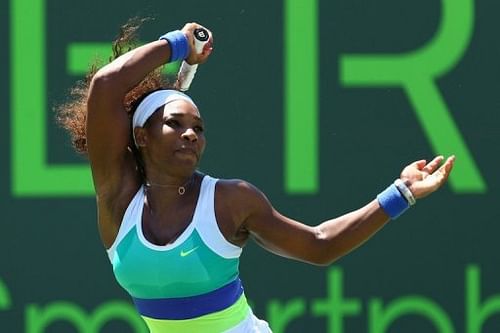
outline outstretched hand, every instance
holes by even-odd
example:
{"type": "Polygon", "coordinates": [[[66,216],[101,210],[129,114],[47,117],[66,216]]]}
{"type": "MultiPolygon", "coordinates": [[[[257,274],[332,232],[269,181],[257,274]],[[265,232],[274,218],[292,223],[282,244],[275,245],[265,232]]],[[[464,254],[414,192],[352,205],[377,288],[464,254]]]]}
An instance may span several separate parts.
{"type": "Polygon", "coordinates": [[[445,183],[453,167],[455,159],[454,155],[447,158],[445,162],[441,164],[444,160],[444,156],[437,156],[429,163],[425,160],[419,160],[405,167],[401,173],[400,178],[408,187],[416,199],[422,198],[430,194],[435,191],[445,183]]]}
{"type": "Polygon", "coordinates": [[[213,49],[213,36],[211,31],[199,24],[195,23],[188,23],[181,29],[188,39],[190,47],[190,51],[188,57],[186,58],[186,62],[191,65],[204,63],[210,55],[213,49]],[[199,28],[202,28],[207,30],[210,36],[208,41],[200,54],[196,53],[195,44],[194,31],[199,28]]]}

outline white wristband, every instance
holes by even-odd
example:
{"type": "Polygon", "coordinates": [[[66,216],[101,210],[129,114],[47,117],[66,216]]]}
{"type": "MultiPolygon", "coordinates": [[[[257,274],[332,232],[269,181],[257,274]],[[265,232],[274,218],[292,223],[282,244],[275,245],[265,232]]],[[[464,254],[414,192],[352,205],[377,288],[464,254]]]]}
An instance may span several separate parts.
{"type": "Polygon", "coordinates": [[[410,206],[415,204],[416,202],[416,200],[409,188],[406,185],[401,179],[396,179],[394,183],[397,188],[405,198],[408,202],[410,206]]]}

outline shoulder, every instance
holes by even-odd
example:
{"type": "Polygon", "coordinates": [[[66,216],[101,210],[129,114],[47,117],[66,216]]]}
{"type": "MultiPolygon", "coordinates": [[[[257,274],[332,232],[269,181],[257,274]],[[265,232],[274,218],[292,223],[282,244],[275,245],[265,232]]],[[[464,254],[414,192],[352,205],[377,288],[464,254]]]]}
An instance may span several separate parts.
{"type": "Polygon", "coordinates": [[[242,222],[252,215],[260,211],[271,209],[271,205],[263,192],[254,185],[247,181],[239,179],[218,179],[216,187],[216,200],[227,209],[233,212],[233,216],[237,216],[239,221],[242,222]]]}
{"type": "Polygon", "coordinates": [[[264,193],[254,185],[247,181],[239,179],[218,179],[216,187],[217,189],[216,191],[227,199],[234,200],[261,200],[265,198],[264,193]]]}

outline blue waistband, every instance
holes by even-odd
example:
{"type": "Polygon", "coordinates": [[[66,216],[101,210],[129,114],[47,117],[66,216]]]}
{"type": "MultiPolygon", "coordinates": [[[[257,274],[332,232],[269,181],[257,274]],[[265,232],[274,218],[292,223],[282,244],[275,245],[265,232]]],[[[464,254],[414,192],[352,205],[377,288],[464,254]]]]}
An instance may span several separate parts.
{"type": "Polygon", "coordinates": [[[173,320],[190,319],[223,310],[236,302],[243,293],[243,289],[240,278],[237,278],[236,280],[220,288],[208,293],[200,295],[188,297],[176,298],[150,299],[133,298],[136,308],[141,315],[151,318],[173,320]]]}

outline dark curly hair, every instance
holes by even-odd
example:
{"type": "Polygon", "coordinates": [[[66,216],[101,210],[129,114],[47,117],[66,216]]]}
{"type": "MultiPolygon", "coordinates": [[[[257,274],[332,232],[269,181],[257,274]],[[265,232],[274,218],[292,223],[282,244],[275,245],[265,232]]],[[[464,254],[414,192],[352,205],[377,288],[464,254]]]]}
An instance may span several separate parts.
{"type": "MultiPolygon", "coordinates": [[[[70,89],[68,101],[56,107],[56,120],[64,129],[68,131],[71,137],[72,144],[76,151],[85,155],[87,154],[87,138],[86,133],[87,103],[88,93],[91,81],[101,64],[99,59],[95,59],[86,76],[83,80],[76,83],[74,87],[70,89]]],[[[141,100],[153,91],[161,89],[175,89],[175,84],[171,83],[172,80],[161,73],[161,67],[149,73],[140,83],[127,93],[123,101],[124,107],[130,118],[141,100]]],[[[150,20],[150,18],[136,18],[131,19],[124,25],[120,29],[118,37],[112,44],[112,50],[113,54],[108,61],[111,62],[123,54],[138,46],[137,32],[144,22],[150,20]]]]}

